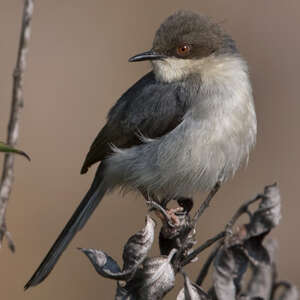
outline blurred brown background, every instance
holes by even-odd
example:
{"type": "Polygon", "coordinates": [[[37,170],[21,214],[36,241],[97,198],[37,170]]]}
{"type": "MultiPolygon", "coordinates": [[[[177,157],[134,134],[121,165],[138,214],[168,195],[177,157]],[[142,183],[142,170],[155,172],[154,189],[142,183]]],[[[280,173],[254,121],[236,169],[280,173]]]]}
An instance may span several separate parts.
{"type": "MultiPolygon", "coordinates": [[[[236,40],[242,53],[249,62],[255,96],[259,125],[258,143],[246,171],[240,171],[235,178],[223,187],[213,204],[199,223],[199,241],[204,240],[219,231],[240,204],[262,190],[264,185],[278,181],[282,192],[283,216],[281,224],[272,234],[279,241],[280,247],[278,257],[280,278],[290,280],[300,286],[299,254],[300,250],[298,187],[300,142],[299,137],[300,113],[299,88],[300,46],[299,34],[300,18],[300,2],[296,0],[248,0],[242,1],[230,0],[180,1],[176,0],[148,1],[45,0],[36,2],[33,21],[33,29],[25,81],[25,106],[22,116],[19,146],[32,156],[31,164],[21,158],[16,158],[16,178],[7,216],[9,229],[17,246],[16,254],[11,254],[5,244],[0,253],[0,289],[2,299],[112,299],[114,283],[98,276],[84,255],[77,251],[76,247],[91,247],[103,249],[120,261],[123,245],[129,236],[143,226],[146,209],[143,201],[134,195],[126,195],[125,200],[117,193],[106,197],[83,231],[74,240],[47,281],[39,286],[24,293],[23,286],[37,266],[88,188],[93,176],[94,169],[84,176],[79,175],[81,164],[92,140],[104,123],[107,111],[124,91],[149,69],[148,63],[128,64],[127,58],[150,47],[155,30],[166,17],[177,9],[190,9],[211,16],[228,30],[236,40]]],[[[0,141],[5,139],[11,92],[11,75],[15,63],[23,1],[11,0],[0,0],[0,141]]],[[[188,273],[195,278],[203,257],[199,262],[187,268],[188,273]]],[[[174,299],[174,295],[169,295],[167,299],[174,299]]],[[[158,254],[157,247],[152,252],[158,254]]]]}

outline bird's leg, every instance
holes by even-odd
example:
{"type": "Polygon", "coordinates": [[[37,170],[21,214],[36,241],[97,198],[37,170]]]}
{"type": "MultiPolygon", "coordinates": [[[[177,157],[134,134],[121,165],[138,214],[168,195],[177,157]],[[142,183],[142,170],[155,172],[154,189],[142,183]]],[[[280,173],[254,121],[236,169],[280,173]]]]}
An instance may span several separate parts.
{"type": "Polygon", "coordinates": [[[176,226],[180,226],[178,225],[181,224],[180,218],[181,220],[182,215],[187,215],[192,210],[193,206],[193,198],[179,197],[172,198],[168,197],[170,198],[166,198],[161,201],[161,205],[165,210],[169,217],[168,219],[171,219],[173,224],[176,226]],[[179,205],[179,207],[168,209],[166,208],[167,204],[172,200],[176,200],[179,205]]]}
{"type": "Polygon", "coordinates": [[[149,211],[155,210],[155,214],[163,221],[161,222],[166,222],[172,226],[173,226],[173,223],[168,213],[164,208],[164,207],[160,205],[160,202],[158,198],[152,193],[150,193],[146,191],[143,189],[139,189],[141,193],[145,199],[146,200],[146,204],[150,207],[149,211]]]}
{"type": "Polygon", "coordinates": [[[192,198],[177,197],[173,200],[176,200],[180,207],[174,214],[177,221],[176,226],[170,227],[168,223],[165,222],[160,230],[159,243],[161,254],[166,255],[174,248],[180,252],[180,256],[176,256],[176,260],[179,266],[183,256],[188,255],[188,254],[196,243],[195,236],[196,231],[191,229],[191,223],[190,212],[193,207],[193,202],[192,198]]]}
{"type": "MultiPolygon", "coordinates": [[[[145,199],[147,204],[153,204],[151,203],[155,204],[154,203],[159,205],[160,206],[159,204],[160,202],[158,198],[152,193],[150,193],[142,189],[139,189],[139,190],[145,199]]],[[[154,205],[152,205],[153,207],[154,209],[154,205]]]]}
{"type": "MultiPolygon", "coordinates": [[[[177,200],[180,205],[187,211],[187,217],[186,227],[182,233],[181,246],[176,254],[174,259],[175,269],[182,269],[183,263],[187,262],[186,257],[190,262],[190,258],[193,259],[195,258],[194,254],[201,250],[202,252],[202,247],[206,247],[206,243],[198,249],[196,249],[196,252],[192,251],[191,250],[196,241],[195,242],[196,228],[196,224],[200,217],[209,205],[211,201],[219,189],[220,187],[220,182],[218,182],[210,192],[204,201],[203,201],[193,217],[190,217],[188,212],[192,209],[193,205],[192,199],[186,199],[182,200],[182,199],[177,200]]],[[[209,240],[207,244],[212,243],[209,240]]],[[[218,235],[217,239],[221,238],[218,235]]],[[[224,233],[223,231],[222,236],[223,238],[224,233]]]]}
{"type": "Polygon", "coordinates": [[[165,207],[166,209],[166,207],[168,204],[172,199],[171,197],[167,197],[163,199],[162,198],[161,205],[164,209],[165,207]]]}
{"type": "MultiPolygon", "coordinates": [[[[168,215],[168,220],[170,220],[172,221],[172,225],[178,226],[180,223],[179,219],[177,215],[177,213],[182,213],[183,209],[181,206],[176,208],[167,209],[167,204],[172,200],[174,200],[170,197],[166,197],[161,201],[161,205],[165,210],[168,215]]],[[[170,222],[168,222],[169,224],[170,226],[170,222]]],[[[163,222],[163,219],[162,220],[163,222]]]]}
{"type": "Polygon", "coordinates": [[[193,207],[193,200],[192,198],[182,197],[177,197],[173,198],[167,197],[169,198],[166,198],[161,201],[161,205],[165,210],[169,217],[173,222],[174,225],[177,226],[181,223],[180,218],[184,215],[188,215],[192,209],[193,207]],[[179,206],[179,207],[168,209],[166,208],[167,204],[172,200],[176,200],[179,206]]]}
{"type": "Polygon", "coordinates": [[[155,210],[155,213],[161,220],[163,224],[165,223],[172,227],[174,227],[172,218],[169,213],[169,212],[164,209],[161,205],[155,202],[150,200],[151,201],[146,200],[148,206],[149,205],[150,206],[150,210],[155,210]]]}
{"type": "Polygon", "coordinates": [[[178,226],[179,224],[179,220],[177,215],[175,214],[183,210],[183,208],[181,207],[169,209],[165,209],[167,204],[171,199],[170,198],[166,198],[161,201],[160,201],[158,197],[152,193],[149,193],[142,189],[140,189],[140,191],[144,197],[148,206],[150,206],[150,210],[155,210],[155,213],[162,222],[164,225],[165,223],[171,227],[178,226]]]}
{"type": "MultiPolygon", "coordinates": [[[[177,207],[175,208],[171,208],[166,210],[167,214],[168,214],[169,218],[174,226],[178,226],[180,225],[180,221],[178,215],[178,213],[182,213],[183,209],[182,207],[177,207]]],[[[170,226],[170,223],[169,224],[170,226]]]]}

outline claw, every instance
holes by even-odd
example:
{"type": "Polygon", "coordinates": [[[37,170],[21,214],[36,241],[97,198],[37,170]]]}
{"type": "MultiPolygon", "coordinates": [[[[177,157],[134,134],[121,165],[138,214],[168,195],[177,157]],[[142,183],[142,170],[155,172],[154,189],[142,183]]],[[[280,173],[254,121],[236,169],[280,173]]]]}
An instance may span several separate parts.
{"type": "Polygon", "coordinates": [[[167,214],[168,214],[171,221],[172,221],[172,225],[178,226],[180,225],[180,221],[177,215],[176,214],[176,213],[181,212],[184,210],[183,207],[178,207],[176,208],[172,208],[168,210],[167,209],[167,214]]]}
{"type": "Polygon", "coordinates": [[[150,210],[155,209],[155,213],[162,221],[162,223],[167,223],[171,227],[175,227],[180,225],[180,222],[178,216],[175,214],[177,213],[185,211],[183,207],[172,208],[168,210],[165,210],[162,206],[155,202],[151,201],[147,201],[147,205],[150,206],[150,210]]]}

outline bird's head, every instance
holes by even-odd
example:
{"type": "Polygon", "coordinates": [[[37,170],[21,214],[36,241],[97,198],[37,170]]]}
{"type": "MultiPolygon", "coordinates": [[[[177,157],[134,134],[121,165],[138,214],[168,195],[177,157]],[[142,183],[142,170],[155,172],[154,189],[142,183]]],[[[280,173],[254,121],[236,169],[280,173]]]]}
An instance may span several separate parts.
{"type": "Polygon", "coordinates": [[[221,28],[219,24],[213,23],[209,18],[190,11],[179,11],[168,17],[161,25],[154,36],[152,49],[134,56],[129,59],[130,62],[149,60],[152,62],[155,74],[163,81],[169,81],[178,80],[196,70],[195,66],[199,61],[203,62],[207,58],[213,56],[217,56],[229,54],[235,54],[237,51],[235,43],[229,35],[221,28]]]}

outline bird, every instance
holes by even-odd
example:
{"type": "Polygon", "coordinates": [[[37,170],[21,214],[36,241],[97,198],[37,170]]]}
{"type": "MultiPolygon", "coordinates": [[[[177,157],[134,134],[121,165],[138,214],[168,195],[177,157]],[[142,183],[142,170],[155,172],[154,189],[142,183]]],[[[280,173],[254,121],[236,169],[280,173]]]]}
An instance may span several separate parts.
{"type": "Polygon", "coordinates": [[[151,50],[136,55],[130,58],[128,62],[150,61],[151,70],[126,91],[109,111],[106,123],[93,142],[84,161],[81,172],[85,174],[92,165],[99,163],[95,176],[90,188],[42,262],[24,288],[28,288],[39,284],[47,277],[70,242],[78,231],[82,229],[105,194],[119,188],[140,192],[143,196],[157,200],[192,196],[197,192],[209,192],[218,184],[222,184],[233,176],[239,167],[247,164],[250,152],[256,143],[257,122],[252,90],[247,63],[239,51],[234,40],[219,24],[208,17],[193,11],[180,10],[172,14],[160,25],[155,34],[151,50]]]}

